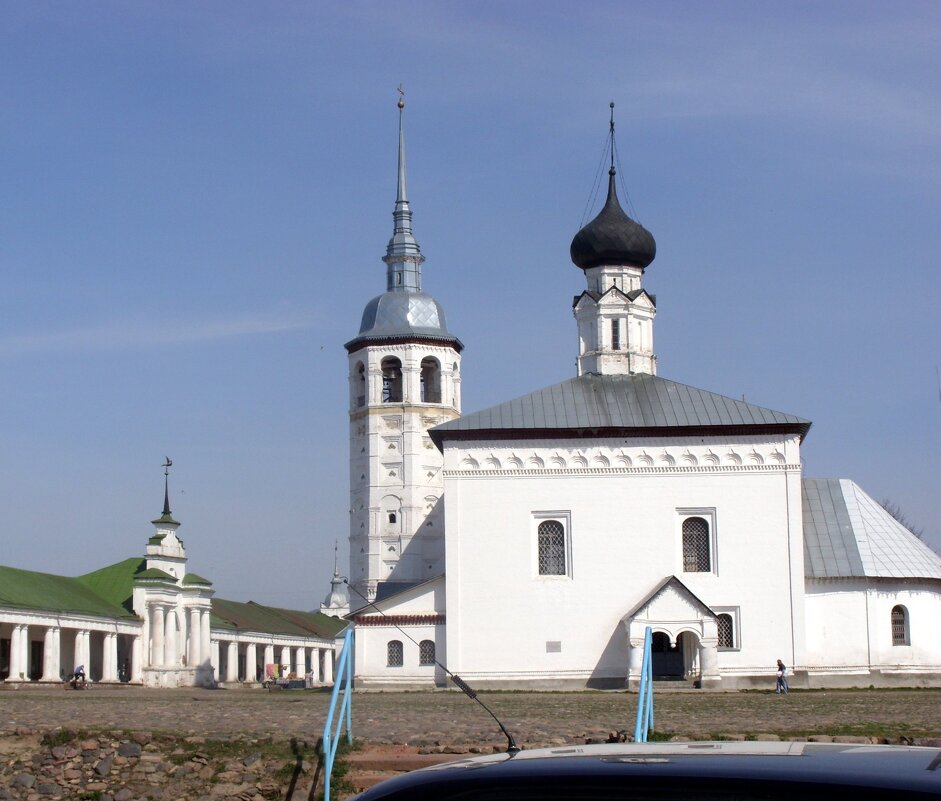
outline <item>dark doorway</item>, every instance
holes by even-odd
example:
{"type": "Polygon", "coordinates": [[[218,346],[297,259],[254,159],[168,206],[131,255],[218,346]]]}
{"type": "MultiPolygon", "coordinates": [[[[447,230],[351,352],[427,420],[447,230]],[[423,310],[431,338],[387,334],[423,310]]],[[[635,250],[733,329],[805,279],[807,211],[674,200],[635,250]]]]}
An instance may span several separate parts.
{"type": "Polygon", "coordinates": [[[42,676],[44,645],[44,641],[30,641],[30,649],[29,680],[38,681],[42,676]]]}
{"type": "Polygon", "coordinates": [[[651,649],[652,661],[652,671],[654,679],[666,680],[683,679],[684,670],[682,649],[678,646],[671,647],[668,635],[662,632],[655,632],[652,637],[651,649]]]}
{"type": "Polygon", "coordinates": [[[9,677],[10,663],[11,643],[11,639],[0,639],[0,679],[4,680],[9,677]]]}

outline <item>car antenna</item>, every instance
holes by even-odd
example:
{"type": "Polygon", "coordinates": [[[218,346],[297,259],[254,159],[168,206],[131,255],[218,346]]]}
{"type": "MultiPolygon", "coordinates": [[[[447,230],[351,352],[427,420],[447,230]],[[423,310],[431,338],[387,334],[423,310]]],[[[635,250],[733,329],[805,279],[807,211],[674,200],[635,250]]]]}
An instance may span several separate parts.
{"type": "MultiPolygon", "coordinates": [[[[521,751],[513,736],[494,713],[478,696],[477,691],[472,688],[458,675],[453,672],[435,657],[434,663],[444,671],[450,678],[453,684],[459,688],[468,698],[475,701],[493,718],[508,741],[507,754],[513,756],[521,751]]],[[[392,622],[392,618],[351,584],[347,578],[343,577],[343,583],[345,584],[371,607],[390,622],[395,629],[410,641],[418,647],[419,643],[397,624],[392,622]]]]}

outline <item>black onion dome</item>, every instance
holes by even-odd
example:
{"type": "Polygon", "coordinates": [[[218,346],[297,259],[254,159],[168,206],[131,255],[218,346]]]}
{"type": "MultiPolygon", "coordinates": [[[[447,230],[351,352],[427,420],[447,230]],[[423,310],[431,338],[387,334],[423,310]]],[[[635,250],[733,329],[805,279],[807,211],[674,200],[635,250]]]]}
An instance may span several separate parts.
{"type": "Polygon", "coordinates": [[[599,214],[576,234],[570,246],[570,253],[573,263],[583,270],[602,265],[631,265],[645,268],[654,260],[656,253],[656,243],[651,233],[641,225],[633,220],[622,210],[617,197],[615,186],[615,175],[613,169],[609,174],[608,194],[605,205],[599,214]]]}

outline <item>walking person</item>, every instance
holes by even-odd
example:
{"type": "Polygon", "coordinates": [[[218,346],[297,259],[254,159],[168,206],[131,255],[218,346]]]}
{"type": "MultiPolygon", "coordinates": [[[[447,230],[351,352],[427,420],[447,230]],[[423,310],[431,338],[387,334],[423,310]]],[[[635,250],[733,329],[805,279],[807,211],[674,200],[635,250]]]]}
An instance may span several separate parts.
{"type": "Polygon", "coordinates": [[[784,664],[781,659],[778,659],[776,666],[776,693],[781,695],[782,691],[786,696],[789,692],[789,688],[786,676],[787,672],[787,668],[784,664]]]}

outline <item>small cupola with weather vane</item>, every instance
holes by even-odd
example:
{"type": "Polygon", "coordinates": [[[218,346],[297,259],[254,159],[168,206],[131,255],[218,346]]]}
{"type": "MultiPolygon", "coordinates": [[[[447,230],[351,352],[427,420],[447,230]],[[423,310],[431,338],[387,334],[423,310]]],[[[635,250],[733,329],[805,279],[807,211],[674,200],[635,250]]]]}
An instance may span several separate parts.
{"type": "Polygon", "coordinates": [[[610,134],[608,140],[610,163],[607,196],[604,206],[598,215],[578,231],[570,246],[571,259],[585,274],[588,288],[574,299],[573,308],[579,334],[578,375],[591,374],[626,375],[642,373],[656,374],[656,357],[653,350],[653,322],[656,311],[656,299],[642,287],[644,272],[656,256],[656,243],[651,233],[625,213],[619,202],[616,185],[616,155],[613,103],[611,103],[610,134]]]}
{"type": "Polygon", "coordinates": [[[164,464],[165,484],[165,495],[162,515],[151,522],[155,529],[154,534],[149,538],[146,550],[146,571],[157,570],[167,574],[177,581],[181,580],[184,575],[187,558],[182,540],[178,538],[177,533],[180,523],[173,518],[170,508],[168,488],[168,476],[172,461],[168,456],[164,464]]]}

